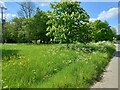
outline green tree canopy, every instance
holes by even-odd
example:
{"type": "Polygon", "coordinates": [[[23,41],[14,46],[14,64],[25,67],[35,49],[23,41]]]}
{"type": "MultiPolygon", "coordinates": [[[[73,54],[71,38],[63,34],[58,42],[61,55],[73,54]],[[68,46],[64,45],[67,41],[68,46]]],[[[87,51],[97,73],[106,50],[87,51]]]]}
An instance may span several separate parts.
{"type": "Polygon", "coordinates": [[[81,7],[80,8],[80,4],[79,2],[75,2],[67,1],[69,2],[64,2],[60,1],[62,2],[56,2],[52,4],[50,4],[50,7],[54,9],[52,13],[49,14],[49,17],[50,19],[47,24],[49,25],[47,29],[47,31],[50,31],[46,34],[49,35],[53,35],[54,37],[54,39],[53,40],[57,42],[64,43],[62,42],[70,43],[74,41],[78,40],[78,38],[82,33],[82,29],[84,26],[85,24],[86,26],[88,21],[89,23],[89,16],[85,10],[81,7]]]}
{"type": "Polygon", "coordinates": [[[49,26],[46,24],[49,19],[46,12],[43,11],[38,8],[37,9],[36,15],[33,17],[33,22],[31,26],[35,28],[32,28],[31,32],[31,36],[33,40],[39,40],[44,43],[47,42],[49,42],[49,38],[50,37],[46,36],[47,30],[46,32],[46,28],[49,26]]]}
{"type": "Polygon", "coordinates": [[[114,36],[115,36],[115,35],[108,23],[106,21],[102,22],[101,20],[96,20],[96,21],[92,23],[93,30],[94,40],[97,41],[104,41],[105,39],[105,41],[109,40],[112,41],[114,36]]]}

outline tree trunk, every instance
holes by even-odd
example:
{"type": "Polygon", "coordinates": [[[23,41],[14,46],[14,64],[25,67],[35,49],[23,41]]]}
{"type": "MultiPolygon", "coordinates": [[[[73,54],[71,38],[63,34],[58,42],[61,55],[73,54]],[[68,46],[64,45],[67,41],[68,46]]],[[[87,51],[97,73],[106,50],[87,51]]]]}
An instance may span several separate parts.
{"type": "Polygon", "coordinates": [[[69,47],[69,43],[67,43],[67,50],[69,47]]]}

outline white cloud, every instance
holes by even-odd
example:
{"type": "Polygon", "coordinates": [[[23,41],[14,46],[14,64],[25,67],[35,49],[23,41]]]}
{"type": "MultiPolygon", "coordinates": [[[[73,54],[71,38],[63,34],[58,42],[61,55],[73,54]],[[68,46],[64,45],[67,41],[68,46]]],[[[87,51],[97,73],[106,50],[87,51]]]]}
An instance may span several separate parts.
{"type": "Polygon", "coordinates": [[[93,22],[98,19],[96,18],[90,18],[91,19],[88,21],[93,22]]]}
{"type": "Polygon", "coordinates": [[[47,3],[43,3],[39,2],[39,3],[41,7],[48,6],[50,4],[46,2],[47,3]]]}
{"type": "Polygon", "coordinates": [[[118,8],[116,7],[112,7],[114,8],[111,8],[107,11],[103,11],[99,14],[97,18],[91,18],[90,21],[92,22],[99,19],[100,20],[106,20],[111,19],[119,15],[117,14],[120,13],[120,10],[118,13],[118,8]]]}
{"type": "MultiPolygon", "coordinates": [[[[3,13],[4,19],[8,20],[12,20],[10,19],[17,17],[17,15],[8,13],[5,13],[4,15],[3,13]]],[[[1,19],[1,15],[0,13],[0,17],[1,19]]]]}
{"type": "Polygon", "coordinates": [[[46,5],[43,3],[39,4],[43,7],[46,5]]]}
{"type": "Polygon", "coordinates": [[[5,18],[9,20],[10,19],[17,17],[15,14],[13,14],[7,13],[6,15],[5,13],[5,18]]]}
{"type": "Polygon", "coordinates": [[[99,14],[97,19],[103,20],[107,20],[108,19],[113,18],[118,15],[118,8],[112,8],[107,11],[103,11],[99,14]]]}

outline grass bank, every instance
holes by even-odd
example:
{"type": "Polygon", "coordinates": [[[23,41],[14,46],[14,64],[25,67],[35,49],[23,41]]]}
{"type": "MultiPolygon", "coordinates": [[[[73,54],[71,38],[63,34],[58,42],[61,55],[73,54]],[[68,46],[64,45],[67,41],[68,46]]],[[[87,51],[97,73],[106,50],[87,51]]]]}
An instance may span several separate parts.
{"type": "Polygon", "coordinates": [[[39,45],[19,44],[6,44],[2,46],[2,56],[3,60],[2,65],[2,84],[3,88],[53,88],[88,88],[94,80],[96,80],[98,76],[102,73],[105,67],[108,63],[112,57],[113,53],[115,49],[114,43],[108,42],[100,42],[96,43],[89,43],[85,45],[80,43],[76,44],[70,44],[69,49],[66,48],[64,44],[51,44],[43,45],[45,44],[39,45]]]}

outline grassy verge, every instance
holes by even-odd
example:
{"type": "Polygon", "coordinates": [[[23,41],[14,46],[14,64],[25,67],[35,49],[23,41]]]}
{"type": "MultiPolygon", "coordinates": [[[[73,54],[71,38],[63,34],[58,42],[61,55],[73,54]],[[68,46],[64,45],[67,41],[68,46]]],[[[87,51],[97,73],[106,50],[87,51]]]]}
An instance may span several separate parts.
{"type": "Polygon", "coordinates": [[[30,88],[77,88],[75,87],[82,88],[88,88],[91,84],[103,71],[105,67],[108,63],[112,57],[114,50],[115,52],[115,47],[113,43],[109,42],[100,42],[96,43],[89,43],[85,45],[80,43],[76,44],[70,44],[69,49],[66,49],[64,44],[44,45],[36,45],[16,44],[12,44],[14,45],[7,44],[3,45],[2,52],[3,61],[2,66],[2,78],[3,88],[30,88]]]}

